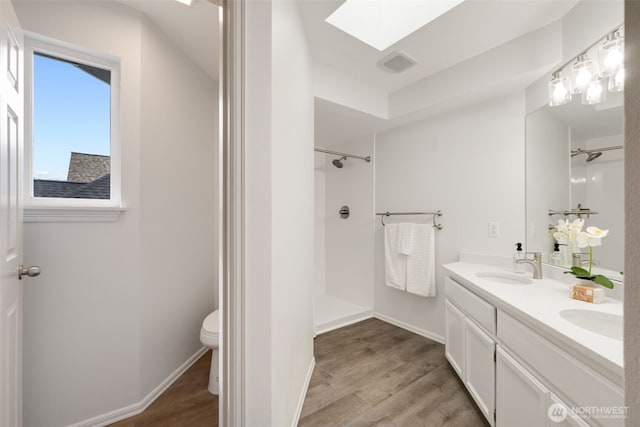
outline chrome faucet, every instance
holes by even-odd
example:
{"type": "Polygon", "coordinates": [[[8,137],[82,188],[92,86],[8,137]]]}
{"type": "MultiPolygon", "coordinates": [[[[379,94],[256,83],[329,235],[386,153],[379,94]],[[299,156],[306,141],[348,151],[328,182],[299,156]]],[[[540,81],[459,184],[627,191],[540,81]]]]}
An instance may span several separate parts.
{"type": "MultiPolygon", "coordinates": [[[[588,260],[582,260],[582,255],[588,255],[588,253],[573,253],[572,256],[572,267],[580,267],[583,265],[589,264],[591,262],[588,260]]],[[[601,263],[597,260],[593,260],[591,261],[592,265],[598,265],[601,263]]]]}
{"type": "Polygon", "coordinates": [[[534,259],[526,258],[516,260],[516,263],[521,264],[530,264],[533,268],[533,279],[542,279],[542,254],[539,252],[528,252],[525,254],[532,254],[534,259]]]}

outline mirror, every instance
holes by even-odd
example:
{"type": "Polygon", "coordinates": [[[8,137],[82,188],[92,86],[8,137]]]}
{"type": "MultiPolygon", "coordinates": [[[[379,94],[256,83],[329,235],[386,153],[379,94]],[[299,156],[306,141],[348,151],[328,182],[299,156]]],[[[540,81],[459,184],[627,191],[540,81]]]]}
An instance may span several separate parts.
{"type": "Polygon", "coordinates": [[[552,256],[555,240],[551,235],[559,220],[581,218],[585,220],[584,228],[594,226],[609,230],[608,236],[602,239],[602,246],[593,248],[594,267],[613,280],[621,280],[624,263],[624,149],[624,117],[623,92],[609,94],[607,101],[594,105],[582,105],[579,95],[565,105],[551,107],[547,105],[526,117],[526,250],[543,252],[543,261],[570,268],[573,252],[583,252],[587,249],[564,247],[561,255],[552,256]]]}

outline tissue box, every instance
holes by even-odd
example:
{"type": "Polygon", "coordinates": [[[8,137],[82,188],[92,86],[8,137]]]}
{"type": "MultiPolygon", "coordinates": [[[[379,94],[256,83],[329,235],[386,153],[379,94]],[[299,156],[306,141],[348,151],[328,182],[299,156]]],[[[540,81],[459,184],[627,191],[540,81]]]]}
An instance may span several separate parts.
{"type": "Polygon", "coordinates": [[[605,297],[603,289],[588,285],[575,284],[571,286],[570,290],[571,292],[571,298],[582,301],[592,303],[600,303],[604,302],[604,297],[605,297]]]}

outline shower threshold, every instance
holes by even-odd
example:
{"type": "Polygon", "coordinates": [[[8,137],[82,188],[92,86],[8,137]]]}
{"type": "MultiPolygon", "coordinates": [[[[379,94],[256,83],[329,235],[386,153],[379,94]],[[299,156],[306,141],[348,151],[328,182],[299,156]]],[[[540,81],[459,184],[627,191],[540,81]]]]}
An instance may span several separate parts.
{"type": "Polygon", "coordinates": [[[351,303],[330,295],[324,294],[316,296],[314,301],[315,323],[316,335],[320,334],[369,318],[373,317],[373,310],[356,304],[351,303]]]}

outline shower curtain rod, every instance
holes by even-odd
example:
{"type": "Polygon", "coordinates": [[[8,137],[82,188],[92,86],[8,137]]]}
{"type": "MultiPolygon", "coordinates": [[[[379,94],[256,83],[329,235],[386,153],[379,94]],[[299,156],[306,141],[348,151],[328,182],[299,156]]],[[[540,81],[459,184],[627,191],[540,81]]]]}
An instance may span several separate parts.
{"type": "Polygon", "coordinates": [[[367,156],[365,157],[336,151],[315,147],[314,151],[328,154],[340,156],[344,157],[360,159],[370,163],[371,160],[371,156],[367,156]]]}
{"type": "Polygon", "coordinates": [[[613,146],[600,148],[592,149],[583,149],[579,148],[571,151],[571,155],[576,155],[584,153],[598,152],[614,150],[622,149],[625,148],[621,145],[617,146],[613,146]]]}

